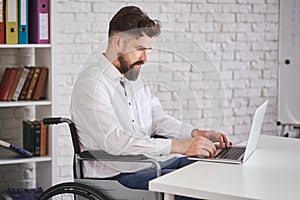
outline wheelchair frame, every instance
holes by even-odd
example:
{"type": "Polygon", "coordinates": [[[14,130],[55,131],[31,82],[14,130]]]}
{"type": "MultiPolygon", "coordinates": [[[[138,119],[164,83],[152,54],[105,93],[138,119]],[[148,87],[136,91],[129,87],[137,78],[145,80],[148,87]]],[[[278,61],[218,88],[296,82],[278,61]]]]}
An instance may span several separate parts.
{"type": "Polygon", "coordinates": [[[161,176],[161,169],[160,164],[156,160],[140,154],[138,155],[120,155],[118,156],[109,154],[102,150],[97,150],[81,151],[79,140],[79,138],[75,124],[71,119],[59,117],[43,118],[44,125],[55,125],[63,123],[67,123],[69,126],[74,152],[73,161],[73,174],[74,182],[68,182],[55,185],[46,190],[39,198],[39,200],[45,200],[57,195],[67,193],[71,193],[76,195],[75,199],[80,199],[80,197],[84,197],[88,199],[103,200],[111,199],[116,200],[126,199],[131,200],[162,200],[162,194],[146,190],[132,189],[125,187],[116,180],[100,179],[93,179],[85,178],[83,172],[83,161],[105,161],[128,162],[141,162],[152,163],[155,167],[157,171],[157,177],[161,176]]]}

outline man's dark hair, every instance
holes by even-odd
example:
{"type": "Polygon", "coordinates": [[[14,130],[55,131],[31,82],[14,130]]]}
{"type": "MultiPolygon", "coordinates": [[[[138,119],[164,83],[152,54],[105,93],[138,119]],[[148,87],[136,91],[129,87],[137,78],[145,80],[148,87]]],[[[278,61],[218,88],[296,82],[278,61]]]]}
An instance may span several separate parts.
{"type": "Polygon", "coordinates": [[[145,34],[149,37],[159,36],[160,32],[161,24],[159,20],[153,20],[148,17],[146,13],[143,12],[140,8],[133,6],[127,6],[122,8],[114,15],[114,16],[111,20],[109,26],[109,37],[110,37],[117,33],[122,32],[126,32],[135,36],[140,37],[144,35],[145,34]]]}

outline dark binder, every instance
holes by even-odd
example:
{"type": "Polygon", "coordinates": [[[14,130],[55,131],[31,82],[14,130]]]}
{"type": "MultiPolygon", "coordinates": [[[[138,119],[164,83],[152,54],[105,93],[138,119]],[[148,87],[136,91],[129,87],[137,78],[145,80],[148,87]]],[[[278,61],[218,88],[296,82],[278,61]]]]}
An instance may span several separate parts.
{"type": "Polygon", "coordinates": [[[29,43],[38,44],[49,44],[50,42],[50,1],[48,0],[31,0],[27,3],[29,3],[28,12],[29,16],[28,26],[29,24],[29,43]]]}

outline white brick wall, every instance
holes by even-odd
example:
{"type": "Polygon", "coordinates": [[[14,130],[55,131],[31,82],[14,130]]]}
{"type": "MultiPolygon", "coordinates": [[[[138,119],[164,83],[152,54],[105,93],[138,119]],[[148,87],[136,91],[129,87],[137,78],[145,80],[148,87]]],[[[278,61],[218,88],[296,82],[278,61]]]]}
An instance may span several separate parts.
{"type": "MultiPolygon", "coordinates": [[[[255,108],[266,99],[270,100],[263,129],[263,134],[277,134],[276,124],[277,114],[277,82],[278,28],[278,14],[279,0],[273,0],[187,0],[183,1],[177,0],[127,1],[117,0],[110,1],[104,0],[87,0],[83,1],[77,0],[66,0],[57,2],[56,8],[58,23],[55,35],[57,52],[55,52],[57,72],[56,76],[58,101],[54,104],[56,115],[68,116],[68,110],[71,90],[83,60],[96,45],[106,39],[109,20],[118,9],[125,5],[137,5],[146,10],[150,17],[160,19],[163,23],[163,28],[180,31],[189,39],[178,38],[174,33],[163,35],[158,39],[172,51],[178,52],[188,60],[185,60],[175,55],[171,52],[162,54],[154,51],[149,56],[149,67],[144,69],[145,76],[152,78],[156,81],[174,87],[175,96],[171,94],[167,88],[159,86],[153,86],[161,100],[162,104],[166,105],[166,111],[177,116],[183,115],[183,120],[202,127],[207,128],[212,118],[211,101],[207,88],[202,83],[214,67],[210,61],[208,65],[204,65],[200,62],[210,56],[215,64],[225,88],[226,100],[222,109],[226,112],[223,125],[220,130],[226,132],[233,141],[239,141],[247,137],[255,108]],[[196,43],[206,49],[208,55],[204,54],[200,56],[199,49],[189,45],[196,43]],[[189,60],[195,66],[201,66],[202,78],[186,61],[189,60]],[[197,101],[191,97],[191,92],[196,92],[197,101]],[[183,75],[178,75],[173,69],[177,67],[183,75]],[[178,110],[178,102],[186,109],[178,110]],[[183,91],[190,85],[192,91],[183,91]],[[189,77],[188,81],[184,82],[182,77],[189,77]],[[187,97],[179,100],[174,97],[187,97]],[[153,77],[155,71],[159,76],[153,77]],[[161,66],[156,66],[161,62],[161,66]]],[[[58,181],[64,181],[71,178],[70,141],[67,146],[66,142],[70,139],[66,130],[62,130],[60,134],[58,166],[59,170],[58,181]]],[[[220,83],[213,78],[206,81],[214,84],[215,90],[220,89],[220,83]]]]}

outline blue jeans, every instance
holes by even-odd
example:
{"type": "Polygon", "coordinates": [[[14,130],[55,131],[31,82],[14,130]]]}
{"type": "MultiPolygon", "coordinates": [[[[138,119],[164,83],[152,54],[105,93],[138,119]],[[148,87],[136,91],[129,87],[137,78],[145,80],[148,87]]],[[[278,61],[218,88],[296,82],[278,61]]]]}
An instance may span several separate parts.
{"type": "MultiPolygon", "coordinates": [[[[136,189],[141,189],[148,190],[148,185],[149,181],[157,177],[156,170],[154,169],[146,169],[148,170],[143,170],[133,173],[122,173],[113,179],[117,180],[123,185],[129,188],[136,189]]],[[[180,157],[173,162],[166,166],[161,168],[161,175],[164,175],[171,172],[195,162],[195,161],[190,160],[186,157],[180,157]]],[[[195,198],[191,198],[179,196],[175,196],[175,200],[192,200],[195,198]]]]}

